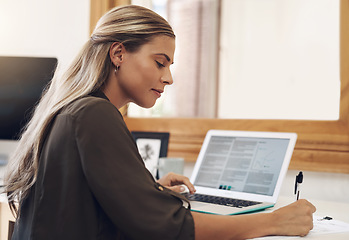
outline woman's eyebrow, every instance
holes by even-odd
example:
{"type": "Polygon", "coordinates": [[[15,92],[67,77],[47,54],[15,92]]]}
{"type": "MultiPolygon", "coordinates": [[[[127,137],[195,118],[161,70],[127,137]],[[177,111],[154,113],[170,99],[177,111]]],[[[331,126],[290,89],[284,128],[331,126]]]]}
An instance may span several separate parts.
{"type": "Polygon", "coordinates": [[[175,62],[171,62],[171,60],[169,56],[163,53],[158,53],[154,55],[160,55],[165,57],[167,61],[171,63],[172,64],[175,62]]]}

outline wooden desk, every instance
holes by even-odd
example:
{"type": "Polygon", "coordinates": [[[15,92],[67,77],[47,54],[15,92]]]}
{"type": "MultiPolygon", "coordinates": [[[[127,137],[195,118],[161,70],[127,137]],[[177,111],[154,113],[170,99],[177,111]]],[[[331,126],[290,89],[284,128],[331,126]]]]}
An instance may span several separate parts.
{"type": "Polygon", "coordinates": [[[8,239],[8,235],[9,221],[14,221],[14,218],[11,212],[7,202],[6,203],[5,197],[1,196],[0,200],[0,240],[6,240],[8,239]]]}
{"type": "MultiPolygon", "coordinates": [[[[314,199],[307,199],[311,202],[316,206],[317,210],[315,214],[317,216],[330,216],[337,220],[349,223],[349,203],[344,203],[318,200],[314,199]]],[[[2,195],[0,198],[0,240],[7,240],[8,234],[8,230],[9,220],[14,221],[14,218],[12,214],[4,197],[2,195]]],[[[342,233],[323,235],[311,236],[309,235],[304,237],[298,239],[315,239],[320,240],[324,239],[339,240],[349,240],[349,230],[348,232],[342,233]]],[[[263,212],[269,212],[284,206],[293,202],[295,200],[291,197],[280,196],[277,203],[274,207],[269,209],[263,212]]],[[[283,237],[272,237],[273,240],[278,239],[283,237]]],[[[297,239],[296,237],[291,239],[297,239]]]]}

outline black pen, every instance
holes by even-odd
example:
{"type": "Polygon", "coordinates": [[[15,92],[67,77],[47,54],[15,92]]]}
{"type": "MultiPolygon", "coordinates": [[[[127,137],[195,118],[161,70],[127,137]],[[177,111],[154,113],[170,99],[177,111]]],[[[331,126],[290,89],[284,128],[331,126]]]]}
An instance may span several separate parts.
{"type": "Polygon", "coordinates": [[[296,197],[296,201],[297,200],[299,199],[300,189],[300,185],[303,181],[303,174],[301,170],[298,175],[296,177],[295,184],[295,188],[294,193],[296,197]]]}

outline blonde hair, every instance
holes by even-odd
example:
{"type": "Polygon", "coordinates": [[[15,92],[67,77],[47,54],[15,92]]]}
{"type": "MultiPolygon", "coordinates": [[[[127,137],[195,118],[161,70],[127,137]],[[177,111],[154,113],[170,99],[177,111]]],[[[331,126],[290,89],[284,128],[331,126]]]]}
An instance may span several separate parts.
{"type": "Polygon", "coordinates": [[[5,179],[5,188],[11,209],[18,217],[19,213],[15,203],[18,201],[21,204],[36,181],[37,176],[39,155],[46,133],[53,118],[62,108],[73,101],[94,91],[102,88],[108,78],[110,70],[113,66],[109,56],[109,50],[112,43],[117,42],[122,43],[127,51],[136,52],[142,45],[147,43],[153,39],[156,35],[166,35],[174,38],[175,36],[171,27],[166,20],[149,9],[133,5],[129,5],[122,7],[113,9],[106,13],[98,22],[90,39],[86,42],[81,51],[61,77],[57,71],[48,87],[44,90],[42,98],[36,108],[32,118],[24,130],[21,137],[17,148],[10,160],[11,165],[5,179]]]}

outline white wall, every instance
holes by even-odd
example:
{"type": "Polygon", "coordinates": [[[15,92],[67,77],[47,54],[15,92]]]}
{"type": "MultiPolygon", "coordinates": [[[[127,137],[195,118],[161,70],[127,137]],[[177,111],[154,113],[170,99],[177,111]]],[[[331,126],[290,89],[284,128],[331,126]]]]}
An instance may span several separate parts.
{"type": "Polygon", "coordinates": [[[90,1],[88,0],[27,0],[0,0],[0,55],[21,56],[30,56],[57,57],[60,62],[64,65],[68,64],[80,49],[89,36],[90,1]]]}
{"type": "MultiPolygon", "coordinates": [[[[68,65],[79,51],[89,36],[90,0],[45,0],[0,0],[0,55],[5,56],[24,56],[47,57],[56,57],[62,66],[68,65]]],[[[0,141],[0,158],[5,157],[11,153],[16,148],[16,142],[12,141],[0,141]]],[[[4,171],[3,167],[0,167],[0,179],[4,171]]]]}
{"type": "MultiPolygon", "coordinates": [[[[345,203],[349,203],[349,174],[337,173],[315,172],[307,171],[303,171],[304,177],[301,187],[300,197],[305,198],[311,200],[321,200],[339,202],[345,203]]],[[[293,196],[293,192],[295,183],[295,177],[298,173],[298,170],[288,170],[288,171],[281,189],[280,196],[293,196]]]]}

